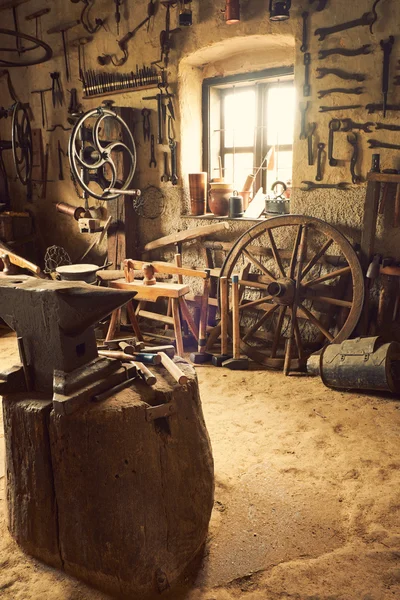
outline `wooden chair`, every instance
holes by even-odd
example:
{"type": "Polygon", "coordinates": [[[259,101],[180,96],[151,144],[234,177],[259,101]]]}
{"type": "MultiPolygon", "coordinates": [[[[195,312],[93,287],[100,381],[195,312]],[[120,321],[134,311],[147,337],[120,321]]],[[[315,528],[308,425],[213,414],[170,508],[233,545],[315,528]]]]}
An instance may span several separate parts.
{"type": "MultiPolygon", "coordinates": [[[[128,259],[124,261],[125,278],[110,282],[110,287],[121,289],[129,289],[137,292],[135,299],[139,304],[135,314],[131,302],[127,304],[128,315],[136,334],[137,317],[143,317],[166,324],[173,325],[176,342],[177,354],[182,356],[184,351],[183,344],[181,315],[186,322],[193,335],[200,346],[204,347],[203,333],[205,329],[207,321],[209,286],[210,275],[208,271],[203,271],[191,269],[164,262],[154,262],[150,263],[156,273],[161,273],[173,275],[177,275],[181,282],[184,276],[202,278],[204,282],[204,293],[203,298],[204,308],[201,312],[200,329],[203,335],[199,337],[199,330],[193,319],[186,303],[185,296],[190,293],[189,285],[182,283],[157,282],[152,285],[146,284],[146,280],[134,280],[134,271],[142,269],[149,264],[143,261],[128,259]],[[166,298],[171,304],[172,316],[159,314],[145,309],[144,304],[148,302],[156,302],[160,298],[166,298]]],[[[107,340],[112,339],[116,330],[119,317],[119,309],[112,314],[107,340]]]]}

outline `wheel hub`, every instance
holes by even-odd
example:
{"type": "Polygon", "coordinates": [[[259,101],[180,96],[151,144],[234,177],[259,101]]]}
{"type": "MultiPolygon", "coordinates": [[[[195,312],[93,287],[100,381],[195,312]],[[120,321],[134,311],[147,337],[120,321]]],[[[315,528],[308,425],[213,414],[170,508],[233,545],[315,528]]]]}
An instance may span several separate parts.
{"type": "Polygon", "coordinates": [[[288,278],[284,278],[270,283],[267,289],[267,293],[272,296],[275,302],[282,305],[290,305],[293,303],[295,291],[295,284],[294,280],[288,278]]]}

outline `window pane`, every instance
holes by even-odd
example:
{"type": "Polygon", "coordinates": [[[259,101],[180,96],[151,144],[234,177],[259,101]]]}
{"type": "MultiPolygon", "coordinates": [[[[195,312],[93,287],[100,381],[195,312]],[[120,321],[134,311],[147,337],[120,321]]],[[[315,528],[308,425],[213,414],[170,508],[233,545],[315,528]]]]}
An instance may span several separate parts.
{"type": "Polygon", "coordinates": [[[273,166],[272,170],[267,170],[267,192],[269,192],[273,183],[276,181],[282,181],[286,183],[290,182],[292,179],[293,155],[292,150],[286,151],[275,152],[273,166]]]}
{"type": "Polygon", "coordinates": [[[296,94],[293,86],[283,85],[274,85],[269,88],[267,96],[267,118],[266,122],[267,134],[267,144],[270,146],[293,144],[295,110],[296,94]]]}
{"type": "Polygon", "coordinates": [[[256,119],[255,103],[256,99],[255,89],[242,90],[234,88],[233,91],[225,96],[223,108],[224,112],[225,146],[227,147],[254,146],[256,119]]]}
{"type": "Polygon", "coordinates": [[[231,154],[225,154],[225,170],[224,174],[226,183],[233,182],[234,190],[242,191],[246,179],[249,174],[253,173],[254,157],[254,153],[236,153],[235,155],[231,154]]]}

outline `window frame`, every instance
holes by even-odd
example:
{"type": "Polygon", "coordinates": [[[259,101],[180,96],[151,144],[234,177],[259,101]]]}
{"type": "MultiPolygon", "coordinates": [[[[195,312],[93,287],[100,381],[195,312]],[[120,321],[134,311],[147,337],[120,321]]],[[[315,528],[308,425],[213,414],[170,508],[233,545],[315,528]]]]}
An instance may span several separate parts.
{"type": "MultiPolygon", "coordinates": [[[[208,78],[203,80],[202,91],[203,146],[203,169],[211,178],[211,141],[210,130],[211,116],[210,111],[211,103],[210,94],[212,89],[220,87],[222,91],[221,98],[228,92],[224,92],[223,85],[230,91],[235,84],[241,84],[239,89],[245,89],[247,82],[249,89],[255,82],[257,115],[256,138],[253,148],[254,156],[254,168],[258,167],[268,152],[267,139],[267,133],[265,123],[265,103],[266,95],[270,86],[274,85],[282,78],[294,77],[294,66],[292,65],[258,71],[221,77],[208,78]]],[[[224,144],[223,109],[223,100],[221,100],[219,120],[221,125],[220,142],[222,166],[225,167],[225,156],[227,148],[224,144]]],[[[261,169],[256,178],[255,183],[256,189],[261,187],[266,188],[266,180],[267,174],[265,169],[261,169]]],[[[282,151],[293,149],[293,144],[279,146],[282,151]]],[[[237,153],[249,152],[249,148],[234,148],[237,153]]],[[[288,81],[281,81],[281,85],[292,84],[293,80],[288,78],[288,81]]]]}

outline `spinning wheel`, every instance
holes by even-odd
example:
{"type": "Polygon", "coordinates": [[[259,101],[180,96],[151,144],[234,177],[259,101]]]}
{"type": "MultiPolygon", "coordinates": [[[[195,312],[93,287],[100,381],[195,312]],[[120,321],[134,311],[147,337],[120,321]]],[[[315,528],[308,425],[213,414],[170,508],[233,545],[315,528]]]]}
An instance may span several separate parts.
{"type": "Polygon", "coordinates": [[[49,45],[41,40],[18,31],[4,29],[0,29],[0,66],[7,67],[25,67],[40,64],[46,62],[51,59],[53,52],[49,45]],[[23,46],[24,41],[29,43],[29,45],[23,46]]]}
{"type": "Polygon", "coordinates": [[[6,118],[12,116],[11,141],[0,140],[0,152],[7,150],[12,150],[13,159],[17,177],[22,184],[26,186],[30,184],[32,171],[32,139],[30,122],[27,110],[21,103],[16,102],[10,110],[1,109],[0,117],[6,118]]]}
{"type": "Polygon", "coordinates": [[[240,283],[240,326],[241,350],[252,359],[272,368],[284,368],[285,374],[292,368],[298,368],[304,365],[309,355],[329,342],[341,343],[352,333],[361,314],[364,297],[363,273],[357,257],[349,242],[333,227],[318,219],[306,216],[286,215],[269,219],[256,225],[239,238],[227,257],[221,271],[221,275],[230,278],[233,273],[239,273],[240,283]]]}
{"type": "Polygon", "coordinates": [[[118,198],[124,191],[128,190],[134,176],[136,167],[136,148],[133,136],[128,126],[122,118],[113,111],[105,108],[98,108],[86,112],[74,126],[69,142],[69,158],[72,174],[75,180],[79,184],[86,194],[99,200],[109,201],[118,198]],[[107,132],[112,121],[119,123],[121,138],[113,140],[107,139],[107,132]],[[124,182],[118,181],[118,166],[122,165],[122,161],[128,173],[124,182]],[[120,193],[114,192],[117,187],[120,193]]]}

